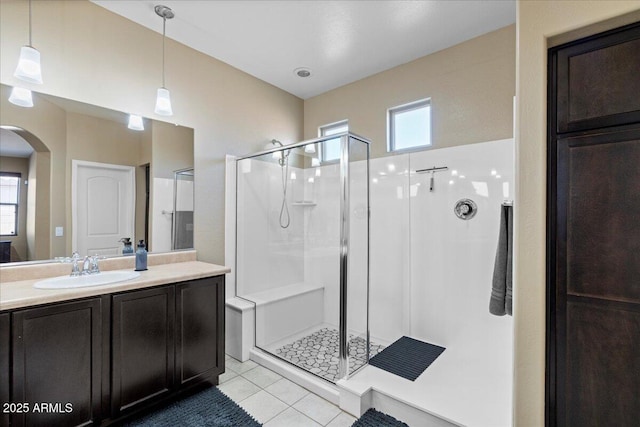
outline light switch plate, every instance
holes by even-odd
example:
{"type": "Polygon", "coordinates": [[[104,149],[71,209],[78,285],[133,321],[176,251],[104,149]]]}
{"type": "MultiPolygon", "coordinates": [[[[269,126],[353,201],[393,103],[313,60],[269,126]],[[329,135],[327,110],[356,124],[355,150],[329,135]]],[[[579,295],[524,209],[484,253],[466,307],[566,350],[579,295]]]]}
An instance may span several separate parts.
{"type": "Polygon", "coordinates": [[[59,226],[55,227],[55,235],[56,237],[60,237],[63,236],[63,227],[59,226]]]}

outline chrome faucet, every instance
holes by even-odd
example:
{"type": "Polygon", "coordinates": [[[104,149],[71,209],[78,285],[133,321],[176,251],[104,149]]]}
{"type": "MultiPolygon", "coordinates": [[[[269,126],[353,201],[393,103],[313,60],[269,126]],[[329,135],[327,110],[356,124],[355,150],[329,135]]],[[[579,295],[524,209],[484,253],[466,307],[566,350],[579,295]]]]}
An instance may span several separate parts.
{"type": "Polygon", "coordinates": [[[86,255],[84,259],[83,264],[81,275],[87,275],[91,273],[90,270],[90,265],[91,261],[90,256],[86,255]]]}
{"type": "Polygon", "coordinates": [[[84,257],[82,272],[79,274],[84,275],[89,275],[96,274],[100,273],[98,262],[100,258],[97,254],[93,256],[88,255],[84,257]]]}
{"type": "Polygon", "coordinates": [[[90,265],[89,274],[96,274],[100,273],[100,271],[98,261],[99,259],[103,259],[105,257],[101,257],[96,254],[90,258],[90,265]]]}
{"type": "Polygon", "coordinates": [[[79,253],[77,251],[74,251],[70,260],[72,264],[72,270],[70,276],[73,277],[80,276],[81,273],[80,273],[78,265],[78,260],[79,262],[80,257],[79,253]]]}

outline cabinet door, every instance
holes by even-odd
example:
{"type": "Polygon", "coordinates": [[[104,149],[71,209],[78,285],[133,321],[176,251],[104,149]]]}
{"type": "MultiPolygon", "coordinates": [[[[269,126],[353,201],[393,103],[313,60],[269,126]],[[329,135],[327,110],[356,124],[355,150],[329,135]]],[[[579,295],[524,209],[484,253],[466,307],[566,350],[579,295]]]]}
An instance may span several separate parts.
{"type": "Polygon", "coordinates": [[[160,397],[170,392],[173,386],[174,368],[174,352],[175,300],[174,285],[150,289],[112,296],[112,417],[117,416],[122,412],[145,403],[152,398],[160,397]]]}
{"type": "Polygon", "coordinates": [[[557,56],[550,61],[557,64],[557,79],[554,83],[557,90],[557,133],[562,133],[594,129],[640,122],[640,99],[637,95],[640,91],[640,54],[640,25],[634,24],[621,31],[617,30],[605,35],[600,35],[557,49],[557,56]]]}
{"type": "Polygon", "coordinates": [[[563,237],[556,242],[555,296],[556,300],[556,380],[557,426],[636,426],[640,417],[640,345],[637,340],[640,335],[640,229],[637,222],[640,209],[640,130],[558,139],[557,210],[556,219],[557,235],[563,237]]]}
{"type": "Polygon", "coordinates": [[[213,382],[217,384],[217,376],[224,371],[224,276],[208,278],[177,284],[176,309],[177,323],[176,372],[180,385],[189,385],[213,377],[213,382]]]}
{"type": "MultiPolygon", "coordinates": [[[[9,401],[9,387],[10,383],[9,378],[10,342],[10,316],[8,313],[0,314],[0,405],[9,401]]],[[[7,426],[9,423],[9,415],[3,411],[0,414],[0,426],[7,426]]]]}
{"type": "Polygon", "coordinates": [[[15,403],[28,403],[30,407],[27,414],[12,414],[12,426],[71,426],[88,425],[100,419],[101,383],[101,298],[80,301],[60,304],[14,312],[12,316],[12,347],[13,373],[11,401],[15,403]]]}

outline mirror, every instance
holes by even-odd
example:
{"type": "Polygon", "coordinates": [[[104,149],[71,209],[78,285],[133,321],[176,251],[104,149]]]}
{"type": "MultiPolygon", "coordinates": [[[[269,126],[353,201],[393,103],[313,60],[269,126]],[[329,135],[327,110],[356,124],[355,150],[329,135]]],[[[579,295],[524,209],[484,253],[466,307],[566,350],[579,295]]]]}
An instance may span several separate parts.
{"type": "Polygon", "coordinates": [[[12,87],[1,85],[0,113],[0,188],[2,196],[0,218],[1,262],[39,261],[68,256],[75,250],[111,256],[122,254],[121,238],[128,237],[135,243],[144,238],[151,252],[163,252],[193,247],[193,129],[151,119],[143,119],[144,131],[128,129],[129,114],[44,94],[33,93],[34,108],[17,107],[7,101],[12,87]],[[119,182],[110,174],[114,171],[128,171],[119,182]]]}

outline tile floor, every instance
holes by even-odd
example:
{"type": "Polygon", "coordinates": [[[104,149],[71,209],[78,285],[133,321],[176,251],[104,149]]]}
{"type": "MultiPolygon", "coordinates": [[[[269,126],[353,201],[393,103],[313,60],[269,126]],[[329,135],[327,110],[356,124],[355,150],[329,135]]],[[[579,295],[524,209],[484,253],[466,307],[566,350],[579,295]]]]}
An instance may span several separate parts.
{"type": "Polygon", "coordinates": [[[252,361],[240,362],[227,355],[226,360],[226,372],[221,376],[219,389],[242,407],[256,419],[266,427],[314,427],[318,426],[335,427],[350,427],[356,419],[343,411],[338,407],[281,376],[274,372],[259,365],[252,361]]]}

